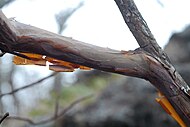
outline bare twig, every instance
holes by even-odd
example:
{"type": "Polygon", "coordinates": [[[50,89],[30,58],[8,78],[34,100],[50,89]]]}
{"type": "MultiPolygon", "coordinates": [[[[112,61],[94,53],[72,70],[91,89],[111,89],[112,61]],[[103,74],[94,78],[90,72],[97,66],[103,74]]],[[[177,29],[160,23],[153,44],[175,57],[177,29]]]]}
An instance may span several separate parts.
{"type": "Polygon", "coordinates": [[[92,96],[93,98],[93,94],[91,94],[86,96],[85,96],[78,99],[74,101],[70,104],[56,116],[53,116],[45,120],[44,120],[37,122],[36,122],[31,119],[23,117],[17,116],[11,116],[7,118],[9,119],[13,119],[23,121],[28,123],[32,125],[40,125],[48,123],[56,120],[62,117],[71,109],[79,103],[86,100],[87,99],[91,98],[92,96]]]}
{"type": "Polygon", "coordinates": [[[7,113],[4,114],[0,120],[0,125],[9,115],[8,111],[7,113]]]}
{"type": "Polygon", "coordinates": [[[50,75],[35,82],[25,86],[19,88],[7,93],[1,94],[0,97],[1,98],[6,95],[10,95],[19,91],[33,86],[38,84],[47,79],[57,74],[57,72],[54,72],[54,73],[50,75]]]}
{"type": "Polygon", "coordinates": [[[34,120],[33,122],[31,119],[19,116],[10,116],[6,119],[11,120],[12,119],[26,122],[32,125],[34,124],[34,120]]]}
{"type": "Polygon", "coordinates": [[[73,8],[69,8],[60,12],[59,13],[55,15],[56,21],[59,27],[58,26],[58,30],[59,28],[58,33],[61,34],[67,26],[66,24],[67,20],[71,17],[71,14],[72,16],[75,11],[76,13],[76,9],[77,10],[81,7],[82,7],[84,3],[82,0],[77,6],[73,8]]]}
{"type": "Polygon", "coordinates": [[[163,5],[162,1],[158,0],[156,0],[158,4],[162,7],[164,7],[164,3],[163,5]]]}
{"type": "Polygon", "coordinates": [[[55,94],[55,109],[54,113],[55,117],[58,115],[59,109],[60,104],[59,104],[61,92],[62,84],[61,86],[62,82],[61,84],[61,79],[64,78],[60,72],[59,74],[55,76],[54,81],[54,85],[53,90],[55,94]]]}
{"type": "MultiPolygon", "coordinates": [[[[56,100],[55,100],[55,108],[54,108],[55,110],[54,110],[54,116],[57,117],[59,111],[59,106],[60,106],[59,101],[60,101],[59,99],[61,98],[59,97],[60,95],[56,96],[56,100]]],[[[60,93],[59,93],[60,94],[60,93]]]]}
{"type": "Polygon", "coordinates": [[[0,8],[2,8],[7,5],[14,1],[15,0],[1,0],[0,4],[0,8]]]}
{"type": "MultiPolygon", "coordinates": [[[[15,65],[11,65],[10,69],[9,67],[10,70],[7,76],[8,80],[8,85],[10,85],[11,89],[11,91],[14,91],[15,87],[15,85],[12,79],[13,79],[14,74],[16,66],[15,65]]],[[[12,94],[13,100],[13,105],[16,107],[17,111],[16,109],[17,114],[19,114],[20,106],[20,101],[16,95],[15,93],[12,94]]]]}

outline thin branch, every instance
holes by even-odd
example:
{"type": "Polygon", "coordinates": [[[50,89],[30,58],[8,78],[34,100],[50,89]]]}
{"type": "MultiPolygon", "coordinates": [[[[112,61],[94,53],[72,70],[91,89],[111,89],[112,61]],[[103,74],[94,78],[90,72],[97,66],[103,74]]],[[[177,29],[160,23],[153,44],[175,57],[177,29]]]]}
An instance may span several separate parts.
{"type": "Polygon", "coordinates": [[[63,10],[57,14],[55,15],[56,21],[58,25],[58,30],[59,28],[58,33],[61,34],[67,26],[66,21],[67,23],[67,20],[72,16],[70,15],[74,15],[72,14],[76,12],[76,10],[77,10],[83,6],[84,5],[84,1],[81,1],[77,6],[73,8],[69,8],[65,10],[63,10]]]}
{"type": "Polygon", "coordinates": [[[6,113],[2,116],[0,120],[0,125],[9,115],[8,111],[7,113],[6,113]]]}
{"type": "Polygon", "coordinates": [[[164,7],[164,3],[163,5],[162,1],[158,0],[156,0],[158,4],[162,7],[164,7]]]}
{"type": "Polygon", "coordinates": [[[15,0],[1,0],[0,4],[0,8],[2,8],[7,5],[14,1],[15,0]]]}
{"type": "MultiPolygon", "coordinates": [[[[8,85],[10,85],[11,89],[11,91],[14,91],[15,87],[15,83],[14,85],[12,78],[13,79],[14,74],[16,66],[14,65],[12,65],[9,67],[10,71],[7,75],[8,81],[8,85]]],[[[16,111],[18,115],[20,108],[20,101],[16,95],[15,93],[12,94],[13,100],[13,104],[16,108],[17,110],[16,111]]]]}
{"type": "Polygon", "coordinates": [[[6,93],[0,95],[0,98],[4,97],[2,96],[10,95],[17,92],[22,90],[25,89],[26,89],[33,86],[38,84],[51,77],[57,74],[58,73],[54,73],[52,74],[37,81],[28,85],[18,88],[10,92],[6,93]]]}
{"type": "Polygon", "coordinates": [[[137,41],[140,47],[144,50],[150,53],[151,54],[153,54],[158,57],[161,58],[167,59],[169,61],[168,57],[167,56],[163,51],[159,45],[157,43],[146,22],[143,18],[141,14],[136,6],[136,5],[133,0],[115,0],[116,4],[117,4],[124,19],[124,20],[135,38],[137,41]]]}
{"type": "Polygon", "coordinates": [[[55,105],[54,112],[55,118],[58,114],[60,105],[59,103],[61,94],[62,85],[62,81],[61,83],[62,78],[64,78],[62,74],[60,72],[59,74],[55,76],[54,80],[54,84],[53,91],[55,94],[55,105]]]}
{"type": "Polygon", "coordinates": [[[77,99],[70,104],[56,116],[53,116],[45,120],[44,120],[37,122],[36,122],[31,119],[23,117],[17,116],[11,116],[7,118],[9,119],[13,119],[23,121],[28,123],[32,125],[39,125],[46,124],[50,122],[52,122],[62,117],[70,110],[79,103],[88,99],[94,96],[92,95],[94,94],[90,94],[90,95],[85,96],[78,99],[77,99]]]}
{"type": "Polygon", "coordinates": [[[6,119],[11,120],[12,119],[26,122],[32,125],[35,124],[34,121],[28,118],[17,116],[10,116],[6,119]]]}

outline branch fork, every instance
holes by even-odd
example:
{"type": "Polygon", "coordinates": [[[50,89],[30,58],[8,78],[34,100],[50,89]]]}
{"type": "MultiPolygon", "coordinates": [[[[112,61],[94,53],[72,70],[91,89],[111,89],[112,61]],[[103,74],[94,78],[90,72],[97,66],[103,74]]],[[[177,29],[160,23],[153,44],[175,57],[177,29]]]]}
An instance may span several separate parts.
{"type": "Polygon", "coordinates": [[[187,126],[190,126],[190,96],[189,92],[190,88],[181,77],[175,69],[170,62],[168,57],[160,47],[157,43],[154,37],[148,27],[145,21],[142,17],[135,4],[132,0],[115,0],[116,3],[126,23],[139,44],[140,48],[136,50],[128,52],[126,51],[119,51],[102,47],[96,46],[75,40],[74,39],[55,34],[35,27],[17,22],[16,21],[7,19],[4,15],[2,11],[0,11],[0,51],[7,52],[16,55],[24,53],[29,53],[42,55],[76,64],[105,71],[109,72],[116,73],[128,76],[132,76],[145,79],[151,82],[168,100],[174,108],[180,117],[187,126]]]}

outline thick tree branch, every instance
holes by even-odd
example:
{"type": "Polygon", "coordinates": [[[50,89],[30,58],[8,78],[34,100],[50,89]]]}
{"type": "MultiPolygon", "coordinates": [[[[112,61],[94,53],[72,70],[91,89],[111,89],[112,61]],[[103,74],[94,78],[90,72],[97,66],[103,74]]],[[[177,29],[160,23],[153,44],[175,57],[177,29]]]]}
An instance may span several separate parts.
{"type": "Polygon", "coordinates": [[[141,15],[137,11],[134,3],[130,3],[132,1],[124,0],[115,0],[122,13],[126,8],[131,8],[130,13],[125,13],[129,15],[129,21],[130,27],[129,27],[137,40],[141,48],[140,50],[130,51],[119,51],[100,47],[78,41],[71,38],[64,37],[29,25],[27,25],[14,21],[9,21],[0,11],[0,49],[5,52],[13,54],[26,53],[34,53],[39,54],[58,59],[101,70],[120,74],[124,75],[137,77],[142,78],[148,80],[156,87],[166,96],[177,112],[186,124],[190,126],[190,102],[187,85],[169,62],[166,56],[159,46],[149,30],[146,24],[141,15]],[[129,2],[129,7],[123,2],[129,2]]]}
{"type": "Polygon", "coordinates": [[[154,75],[150,76],[148,80],[152,83],[166,96],[177,112],[186,124],[186,125],[190,126],[190,91],[189,93],[190,88],[176,71],[174,67],[171,65],[170,61],[167,56],[157,43],[151,32],[148,27],[148,26],[138,10],[133,0],[115,0],[115,1],[118,6],[127,25],[139,44],[141,49],[147,52],[158,61],[160,62],[167,72],[163,72],[165,77],[166,78],[162,77],[162,72],[156,68],[158,67],[151,66],[150,67],[153,73],[152,74],[154,75]],[[165,74],[168,73],[167,77],[165,74]],[[184,106],[179,106],[182,105],[184,106]]]}
{"type": "Polygon", "coordinates": [[[69,38],[58,35],[41,29],[13,21],[9,21],[5,19],[4,20],[5,16],[2,16],[0,21],[4,23],[4,24],[0,25],[1,31],[0,42],[0,49],[6,52],[12,53],[12,54],[20,52],[23,53],[25,52],[30,53],[35,53],[66,61],[102,70],[126,75],[134,76],[144,78],[145,73],[148,68],[148,63],[144,60],[149,56],[142,52],[132,51],[127,52],[125,51],[121,51],[113,50],[108,48],[104,48],[85,43],[69,38]],[[12,26],[9,26],[14,28],[13,32],[8,30],[10,29],[8,25],[5,26],[5,22],[12,24],[12,26]],[[16,33],[16,39],[11,41],[6,41],[10,38],[15,35],[11,33],[16,33]],[[4,34],[8,36],[5,39],[4,34]]]}

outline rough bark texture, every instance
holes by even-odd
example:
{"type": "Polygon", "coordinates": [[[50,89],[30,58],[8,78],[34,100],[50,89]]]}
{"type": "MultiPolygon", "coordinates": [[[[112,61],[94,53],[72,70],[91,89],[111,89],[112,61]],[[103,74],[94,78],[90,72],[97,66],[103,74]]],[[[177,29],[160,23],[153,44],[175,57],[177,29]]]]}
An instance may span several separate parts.
{"type": "Polygon", "coordinates": [[[148,27],[145,21],[142,17],[135,4],[132,0],[115,0],[115,1],[119,8],[126,23],[136,39],[141,49],[151,54],[151,56],[157,60],[163,66],[159,69],[158,65],[150,63],[151,72],[149,76],[148,77],[150,82],[155,86],[166,96],[177,112],[186,124],[188,126],[190,126],[190,108],[189,103],[190,105],[189,92],[189,87],[171,64],[169,59],[168,58],[168,57],[159,46],[156,41],[148,27]]]}
{"type": "Polygon", "coordinates": [[[173,66],[171,65],[167,56],[161,49],[154,38],[144,20],[138,11],[133,1],[131,0],[115,0],[126,22],[130,29],[140,46],[140,49],[133,51],[118,51],[106,48],[99,47],[78,41],[71,38],[64,37],[29,25],[26,25],[15,21],[11,21],[6,18],[2,12],[0,12],[0,49],[4,52],[15,54],[27,52],[28,53],[35,53],[66,61],[82,65],[101,70],[120,74],[124,75],[137,77],[142,78],[148,80],[166,96],[175,109],[187,126],[190,126],[190,104],[189,87],[175,70],[173,66]]]}

